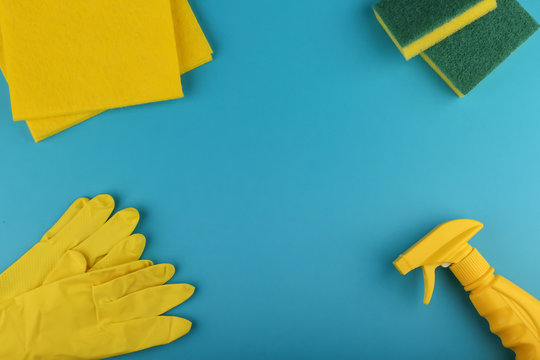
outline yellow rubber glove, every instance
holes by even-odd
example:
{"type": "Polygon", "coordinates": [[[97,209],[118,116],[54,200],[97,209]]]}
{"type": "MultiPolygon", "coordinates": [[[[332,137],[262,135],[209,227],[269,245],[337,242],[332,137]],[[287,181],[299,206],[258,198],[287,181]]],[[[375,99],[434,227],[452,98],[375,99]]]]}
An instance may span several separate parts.
{"type": "Polygon", "coordinates": [[[90,270],[96,270],[134,261],[139,259],[145,247],[145,237],[139,234],[131,235],[139,220],[139,215],[136,209],[131,208],[120,211],[108,219],[114,208],[114,199],[108,195],[99,195],[92,199],[82,198],[75,201],[58,221],[42,238],[37,244],[4,272],[0,276],[0,302],[36,288],[42,285],[73,274],[78,274],[90,270]],[[72,260],[84,257],[84,262],[72,260]]]}
{"type": "MultiPolygon", "coordinates": [[[[54,282],[0,303],[0,338],[2,342],[0,349],[0,358],[15,360],[59,360],[100,359],[132,352],[171,342],[186,334],[191,329],[191,322],[182,318],[160,315],[183,302],[191,296],[195,289],[190,285],[184,284],[162,285],[174,275],[174,267],[168,264],[154,265],[149,261],[137,261],[115,267],[82,274],[54,282]]],[[[84,262],[84,257],[71,259],[84,262]]]]}

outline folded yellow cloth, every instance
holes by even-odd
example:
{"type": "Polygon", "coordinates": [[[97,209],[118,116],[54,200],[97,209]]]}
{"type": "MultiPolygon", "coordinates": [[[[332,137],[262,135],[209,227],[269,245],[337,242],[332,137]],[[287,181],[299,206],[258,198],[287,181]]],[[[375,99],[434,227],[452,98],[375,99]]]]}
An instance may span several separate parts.
{"type": "Polygon", "coordinates": [[[176,41],[178,52],[178,59],[181,75],[212,60],[212,56],[213,52],[187,0],[171,0],[171,6],[173,21],[176,37],[176,41]]]}
{"type": "MultiPolygon", "coordinates": [[[[212,60],[212,56],[213,52],[187,0],[171,0],[171,4],[175,33],[180,74],[183,74],[212,60]]],[[[56,134],[89,118],[98,114],[98,113],[91,113],[72,115],[54,118],[28,120],[27,123],[34,140],[37,142],[56,134]]]]}
{"type": "Polygon", "coordinates": [[[170,2],[169,0],[91,0],[48,0],[42,1],[20,0],[2,0],[0,4],[0,24],[2,31],[4,47],[4,58],[9,79],[12,111],[15,121],[96,111],[150,102],[180,98],[182,94],[170,2]]]}
{"type": "MultiPolygon", "coordinates": [[[[177,48],[177,54],[180,72],[182,74],[191,70],[212,60],[212,50],[187,0],[170,0],[177,48]]],[[[100,113],[101,111],[93,112],[60,116],[55,117],[27,120],[27,124],[34,139],[37,142],[56,134],[85,120],[100,113]]],[[[0,68],[6,75],[6,66],[4,61],[2,39],[0,35],[0,68]]]]}

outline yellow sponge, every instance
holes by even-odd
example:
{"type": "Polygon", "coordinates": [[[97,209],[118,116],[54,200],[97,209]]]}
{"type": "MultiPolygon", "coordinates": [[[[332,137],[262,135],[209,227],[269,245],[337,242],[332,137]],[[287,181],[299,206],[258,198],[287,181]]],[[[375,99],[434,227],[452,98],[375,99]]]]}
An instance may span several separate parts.
{"type": "Polygon", "coordinates": [[[437,44],[421,54],[424,59],[458,96],[462,97],[468,93],[493,71],[508,57],[538,30],[540,26],[537,22],[521,5],[517,0],[499,0],[497,9],[477,21],[437,44]]]}
{"type": "Polygon", "coordinates": [[[406,59],[406,61],[424,51],[493,10],[497,7],[497,0],[380,0],[373,7],[377,19],[406,59]]]}

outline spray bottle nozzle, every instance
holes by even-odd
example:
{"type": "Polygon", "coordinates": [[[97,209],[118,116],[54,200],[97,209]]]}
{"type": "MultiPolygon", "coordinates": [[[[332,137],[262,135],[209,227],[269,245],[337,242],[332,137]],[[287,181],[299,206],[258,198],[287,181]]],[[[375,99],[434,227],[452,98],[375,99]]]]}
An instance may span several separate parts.
{"type": "Polygon", "coordinates": [[[399,272],[405,275],[412,270],[422,266],[424,281],[424,303],[429,304],[433,293],[435,282],[435,269],[439,266],[459,262],[469,254],[473,248],[467,243],[478,231],[482,229],[483,224],[475,220],[463,219],[446,222],[440,225],[435,228],[414,245],[396,259],[393,263],[399,272]]]}

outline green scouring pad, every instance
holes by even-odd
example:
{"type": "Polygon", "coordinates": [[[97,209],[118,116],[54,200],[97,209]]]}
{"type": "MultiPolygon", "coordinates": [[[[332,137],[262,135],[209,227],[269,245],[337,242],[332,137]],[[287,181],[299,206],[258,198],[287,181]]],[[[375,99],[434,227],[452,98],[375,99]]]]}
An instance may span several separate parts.
{"type": "Polygon", "coordinates": [[[469,92],[519,47],[523,43],[538,30],[539,25],[531,15],[515,0],[498,0],[498,8],[422,53],[424,59],[460,97],[469,92]]]}
{"type": "Polygon", "coordinates": [[[498,7],[496,0],[379,0],[373,7],[376,17],[403,55],[407,60],[417,55],[498,7]]]}

